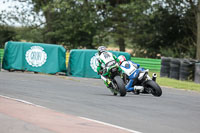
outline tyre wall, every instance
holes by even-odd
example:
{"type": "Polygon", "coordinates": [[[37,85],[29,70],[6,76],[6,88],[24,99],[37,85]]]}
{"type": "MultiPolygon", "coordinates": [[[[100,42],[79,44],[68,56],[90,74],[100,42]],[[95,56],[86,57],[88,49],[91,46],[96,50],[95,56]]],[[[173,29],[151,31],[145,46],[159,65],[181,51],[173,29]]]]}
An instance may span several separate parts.
{"type": "Polygon", "coordinates": [[[191,80],[196,82],[200,82],[200,65],[199,65],[200,63],[196,63],[198,62],[195,60],[182,59],[167,57],[161,57],[161,64],[160,77],[167,77],[179,80],[191,80]],[[196,65],[196,72],[195,69],[195,63],[196,65]]]}
{"type": "Polygon", "coordinates": [[[195,66],[195,83],[200,83],[200,63],[196,63],[195,66]]]}
{"type": "Polygon", "coordinates": [[[191,60],[190,60],[185,59],[181,60],[180,66],[179,77],[180,80],[192,80],[193,82],[194,78],[194,74],[195,66],[195,62],[191,60]]]}
{"type": "Polygon", "coordinates": [[[179,75],[180,65],[180,61],[181,63],[180,59],[173,58],[172,60],[171,58],[170,67],[170,72],[169,77],[175,79],[179,80],[179,75]]]}
{"type": "Polygon", "coordinates": [[[169,77],[170,73],[170,63],[172,58],[168,57],[162,57],[161,60],[161,64],[160,77],[169,77]]]}

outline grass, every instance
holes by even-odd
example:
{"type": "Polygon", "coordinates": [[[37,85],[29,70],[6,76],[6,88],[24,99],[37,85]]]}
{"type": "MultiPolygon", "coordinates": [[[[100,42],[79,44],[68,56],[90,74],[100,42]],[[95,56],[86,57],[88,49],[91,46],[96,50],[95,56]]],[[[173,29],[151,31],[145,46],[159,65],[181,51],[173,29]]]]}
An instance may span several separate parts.
{"type": "MultiPolygon", "coordinates": [[[[195,83],[192,81],[182,81],[174,79],[162,77],[160,77],[160,73],[157,72],[157,80],[156,80],[159,85],[161,86],[173,88],[182,89],[188,90],[192,90],[200,92],[200,84],[195,83]]],[[[152,75],[153,72],[149,72],[149,75],[152,75]]]]}

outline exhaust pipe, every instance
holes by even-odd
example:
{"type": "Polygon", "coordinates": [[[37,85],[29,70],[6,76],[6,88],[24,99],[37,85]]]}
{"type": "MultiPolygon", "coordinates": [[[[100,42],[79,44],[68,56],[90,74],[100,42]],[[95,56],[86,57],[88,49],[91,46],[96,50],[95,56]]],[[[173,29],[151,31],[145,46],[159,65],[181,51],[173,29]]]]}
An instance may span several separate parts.
{"type": "Polygon", "coordinates": [[[152,80],[156,82],[157,75],[158,74],[154,73],[152,75],[152,80]]]}

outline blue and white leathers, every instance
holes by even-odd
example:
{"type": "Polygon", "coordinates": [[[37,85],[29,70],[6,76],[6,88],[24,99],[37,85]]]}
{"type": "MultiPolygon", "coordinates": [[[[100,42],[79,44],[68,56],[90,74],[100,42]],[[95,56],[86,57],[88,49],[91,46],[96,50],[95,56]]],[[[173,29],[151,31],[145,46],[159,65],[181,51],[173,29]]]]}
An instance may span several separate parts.
{"type": "Polygon", "coordinates": [[[139,68],[140,65],[135,63],[131,61],[124,61],[120,66],[124,73],[128,76],[129,80],[129,81],[125,87],[127,91],[132,91],[134,90],[133,85],[133,81],[134,83],[135,77],[136,79],[140,71],[143,71],[143,68],[139,68]]]}

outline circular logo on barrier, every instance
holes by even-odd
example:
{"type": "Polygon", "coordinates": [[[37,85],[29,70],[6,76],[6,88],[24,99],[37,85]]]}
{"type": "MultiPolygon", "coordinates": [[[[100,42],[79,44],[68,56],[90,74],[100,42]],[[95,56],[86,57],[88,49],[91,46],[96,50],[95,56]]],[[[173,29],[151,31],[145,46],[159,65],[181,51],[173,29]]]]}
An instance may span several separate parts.
{"type": "Polygon", "coordinates": [[[44,49],[42,47],[38,46],[32,46],[30,50],[27,51],[25,57],[28,64],[34,67],[39,67],[41,66],[46,62],[47,58],[47,54],[43,51],[44,49]]]}
{"type": "Polygon", "coordinates": [[[90,62],[90,64],[91,68],[95,71],[93,72],[97,72],[98,60],[97,61],[98,56],[97,52],[91,59],[90,62]]]}

